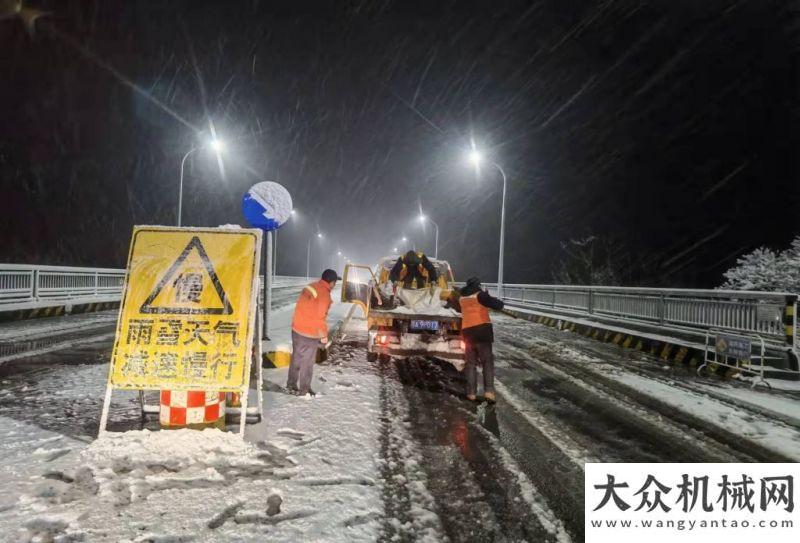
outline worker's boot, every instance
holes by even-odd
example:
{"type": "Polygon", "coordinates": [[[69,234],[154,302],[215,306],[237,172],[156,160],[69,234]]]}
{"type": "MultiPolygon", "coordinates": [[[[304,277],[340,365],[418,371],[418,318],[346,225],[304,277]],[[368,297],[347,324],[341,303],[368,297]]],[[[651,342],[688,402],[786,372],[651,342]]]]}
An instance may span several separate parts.
{"type": "Polygon", "coordinates": [[[490,403],[495,403],[496,399],[495,398],[495,393],[492,391],[486,391],[484,395],[485,400],[490,403]]]}

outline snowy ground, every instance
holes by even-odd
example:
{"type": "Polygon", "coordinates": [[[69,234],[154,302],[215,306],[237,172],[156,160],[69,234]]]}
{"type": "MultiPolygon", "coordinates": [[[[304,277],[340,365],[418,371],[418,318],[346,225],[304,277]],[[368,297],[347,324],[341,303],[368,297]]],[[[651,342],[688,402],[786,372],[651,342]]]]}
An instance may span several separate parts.
{"type": "MultiPolygon", "coordinates": [[[[13,541],[162,541],[416,541],[581,541],[583,537],[583,464],[590,460],[632,462],[800,460],[800,414],[797,393],[751,389],[744,383],[702,378],[639,353],[525,321],[497,319],[497,406],[471,404],[461,399],[464,377],[449,364],[417,358],[381,364],[366,362],[364,319],[347,304],[335,304],[330,321],[345,320],[342,339],[332,347],[328,361],[315,369],[316,399],[285,395],[286,369],[267,370],[262,392],[267,416],[260,424],[248,426],[244,444],[234,434],[218,432],[151,432],[157,425],[140,423],[135,395],[116,393],[111,414],[111,429],[128,432],[94,440],[107,371],[109,341],[101,339],[0,365],[0,531],[13,541]]],[[[288,319],[287,315],[275,315],[276,333],[288,319]]]]}

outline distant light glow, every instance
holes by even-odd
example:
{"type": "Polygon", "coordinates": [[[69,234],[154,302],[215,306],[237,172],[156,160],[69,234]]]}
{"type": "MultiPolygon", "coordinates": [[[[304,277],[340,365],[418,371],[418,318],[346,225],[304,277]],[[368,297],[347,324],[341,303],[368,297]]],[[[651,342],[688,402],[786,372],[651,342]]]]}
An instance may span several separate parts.
{"type": "Polygon", "coordinates": [[[340,256],[342,256],[342,252],[341,251],[337,251],[337,255],[340,256]]]}
{"type": "Polygon", "coordinates": [[[398,248],[396,247],[394,247],[393,250],[394,253],[397,253],[398,252],[398,248]]]}
{"type": "Polygon", "coordinates": [[[407,241],[407,239],[404,235],[404,237],[402,237],[402,241],[405,242],[407,241]]]}
{"type": "Polygon", "coordinates": [[[424,222],[428,219],[427,218],[424,214],[420,214],[418,218],[418,219],[420,222],[424,222]]]}
{"type": "Polygon", "coordinates": [[[290,213],[291,213],[291,214],[293,217],[296,213],[296,209],[292,209],[290,213]]]}
{"type": "Polygon", "coordinates": [[[320,239],[324,238],[323,237],[322,233],[317,233],[317,237],[320,239]]]}

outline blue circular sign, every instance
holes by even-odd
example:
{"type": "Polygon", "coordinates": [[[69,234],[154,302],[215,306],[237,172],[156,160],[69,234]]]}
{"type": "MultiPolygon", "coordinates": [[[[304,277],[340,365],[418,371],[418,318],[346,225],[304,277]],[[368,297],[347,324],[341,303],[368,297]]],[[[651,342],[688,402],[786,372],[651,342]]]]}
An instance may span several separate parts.
{"type": "Polygon", "coordinates": [[[267,231],[277,230],[281,226],[287,222],[291,215],[292,209],[292,200],[288,191],[280,184],[269,181],[264,181],[252,186],[243,197],[242,204],[242,210],[245,218],[251,226],[267,231]]]}

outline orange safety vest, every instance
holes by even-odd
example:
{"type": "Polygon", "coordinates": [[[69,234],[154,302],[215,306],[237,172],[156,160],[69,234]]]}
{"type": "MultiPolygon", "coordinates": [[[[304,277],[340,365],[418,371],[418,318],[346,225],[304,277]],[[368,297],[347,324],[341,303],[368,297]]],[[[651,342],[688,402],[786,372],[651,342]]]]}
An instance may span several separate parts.
{"type": "Polygon", "coordinates": [[[470,328],[484,324],[488,324],[491,322],[488,308],[479,303],[477,298],[478,292],[470,296],[460,298],[460,302],[462,317],[462,329],[470,328]]]}
{"type": "Polygon", "coordinates": [[[329,308],[332,302],[330,294],[330,285],[326,281],[320,280],[305,287],[298,298],[293,317],[292,330],[304,336],[318,338],[327,337],[328,332],[326,319],[329,308]]]}

